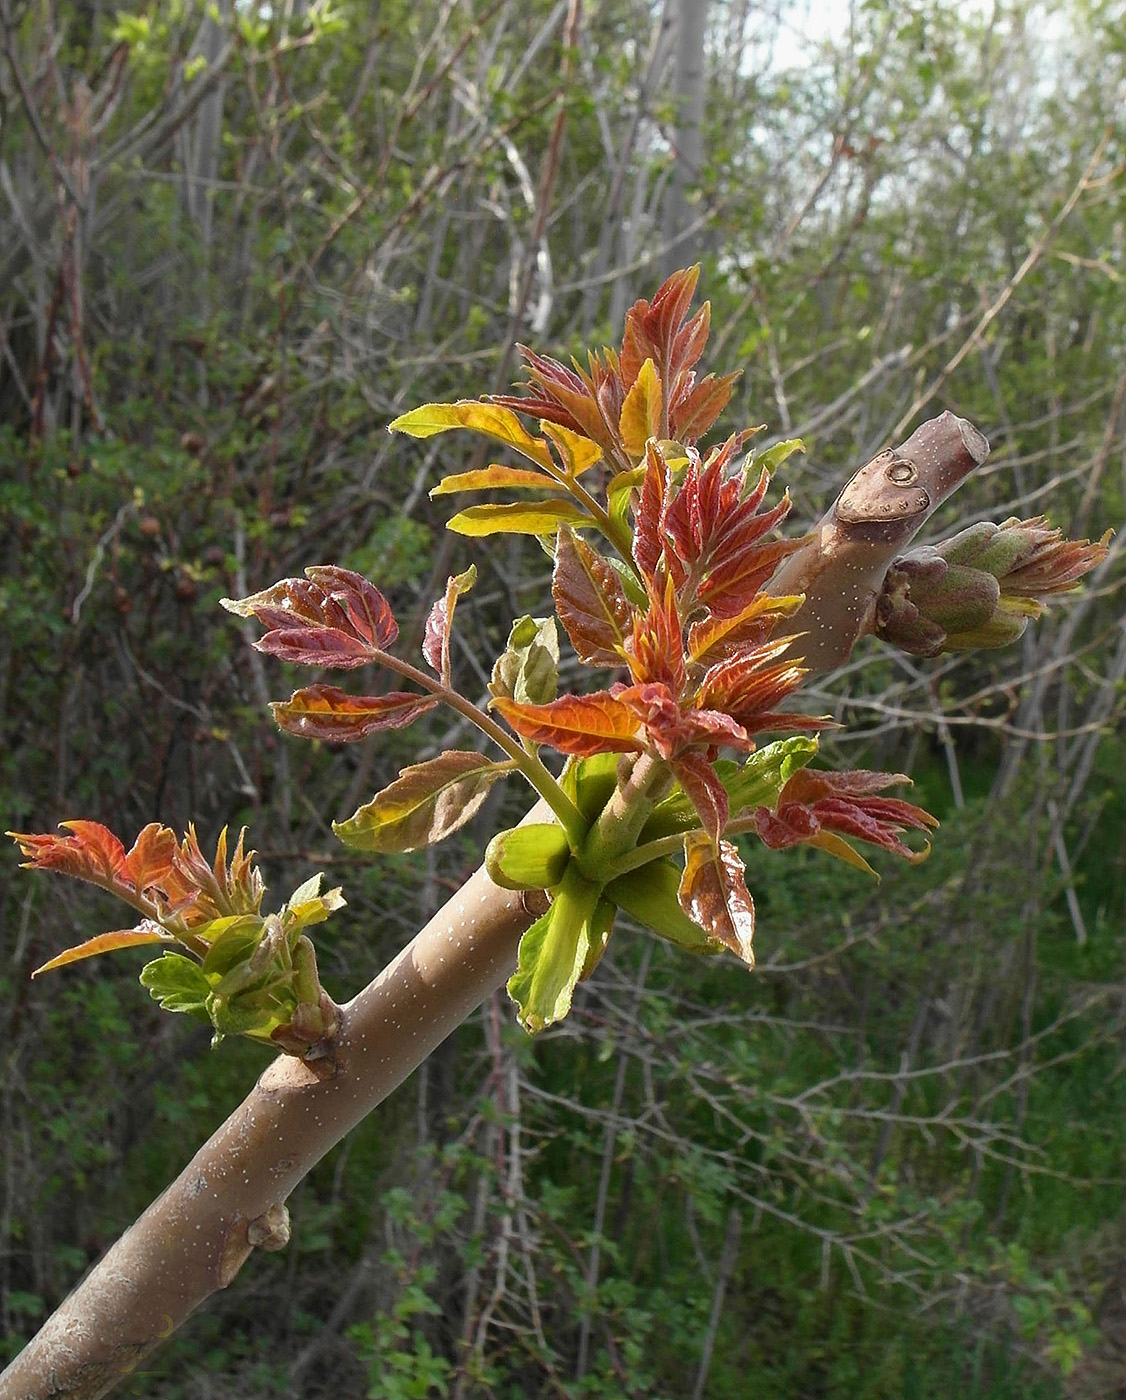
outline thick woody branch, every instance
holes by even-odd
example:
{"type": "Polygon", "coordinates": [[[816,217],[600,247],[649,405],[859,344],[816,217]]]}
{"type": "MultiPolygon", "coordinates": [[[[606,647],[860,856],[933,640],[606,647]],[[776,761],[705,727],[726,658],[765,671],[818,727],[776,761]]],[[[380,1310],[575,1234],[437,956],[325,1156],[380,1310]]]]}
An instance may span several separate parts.
{"type": "Polygon", "coordinates": [[[254,1247],[280,1249],[289,1237],[284,1201],[309,1170],[423,1061],[515,967],[518,939],[530,920],[519,893],[498,889],[481,869],[364,991],[342,1009],[342,1027],[334,1046],[335,1072],[323,1080],[295,1056],[281,1056],[267,1069],[249,1096],[201,1149],[179,1176],[113,1247],[0,1378],[0,1400],[91,1400],[108,1392],[215,1291],[229,1284],[254,1247]]]}
{"type": "Polygon", "coordinates": [[[888,569],[939,506],[989,454],[989,442],[972,424],[948,411],[920,426],[900,447],[886,449],[855,473],[801,548],[784,562],[766,588],[774,596],[803,593],[807,599],[793,620],[801,636],[794,646],[812,672],[826,671],[845,663],[858,639],[874,631],[875,604],[888,569]]]}
{"type": "MultiPolygon", "coordinates": [[[[514,968],[520,935],[532,919],[521,895],[495,887],[482,868],[368,987],[344,1007],[327,1077],[292,1056],[281,1056],[268,1068],[246,1100],[102,1260],[0,1377],[0,1400],[92,1400],[108,1392],[214,1292],[230,1283],[254,1247],[279,1250],[288,1240],[285,1200],[310,1169],[424,1060],[514,968]]],[[[901,447],[881,454],[855,474],[802,549],[789,558],[769,586],[773,595],[804,591],[807,599],[798,617],[807,664],[819,671],[844,662],[857,639],[873,629],[874,605],[888,567],[936,508],[986,456],[989,444],[970,424],[948,413],[920,427],[901,447]]],[[[638,800],[646,798],[660,770],[642,759],[635,775],[638,800]]],[[[525,820],[546,820],[547,808],[541,802],[525,820]]]]}

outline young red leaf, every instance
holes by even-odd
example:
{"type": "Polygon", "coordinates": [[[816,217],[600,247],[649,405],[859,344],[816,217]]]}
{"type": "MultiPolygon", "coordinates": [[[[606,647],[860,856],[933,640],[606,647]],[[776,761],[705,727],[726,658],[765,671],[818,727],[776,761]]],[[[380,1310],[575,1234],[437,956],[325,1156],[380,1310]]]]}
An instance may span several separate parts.
{"type": "Polygon", "coordinates": [[[901,800],[877,796],[887,786],[911,781],[903,775],[853,770],[838,772],[802,769],[790,776],[779,795],[775,813],[759,806],[754,816],[759,837],[775,850],[803,842],[822,845],[840,855],[834,843],[820,839],[835,832],[860,839],[916,862],[927,853],[914,851],[901,840],[900,833],[907,829],[924,830],[938,825],[937,820],[921,808],[901,800]]]}
{"type": "MultiPolygon", "coordinates": [[[[638,300],[626,314],[621,356],[621,373],[626,386],[634,383],[645,360],[651,357],[671,379],[682,369],[689,368],[702,351],[707,337],[707,319],[703,323],[703,341],[699,341],[699,325],[681,342],[683,358],[678,361],[674,351],[697,284],[699,265],[676,271],[667,278],[650,301],[638,300]]],[[[700,312],[693,320],[700,321],[700,312]]]]}
{"type": "Polygon", "coordinates": [[[17,843],[26,859],[25,868],[50,869],[109,888],[114,885],[125,865],[125,849],[119,839],[102,824],[90,821],[73,821],[59,824],[71,834],[63,836],[54,833],[34,834],[6,832],[17,843]]]}
{"type": "Polygon", "coordinates": [[[398,635],[398,628],[386,599],[379,589],[355,571],[331,565],[306,567],[305,574],[308,579],[323,590],[326,596],[343,606],[357,635],[374,646],[385,649],[393,645],[398,635]]]}
{"type": "Polygon", "coordinates": [[[560,528],[557,540],[552,588],[557,613],[580,659],[590,665],[619,666],[626,664],[622,651],[626,638],[632,609],[618,574],[598,553],[570,528],[560,528]]]}
{"type": "Polygon", "coordinates": [[[707,616],[690,627],[687,640],[688,653],[694,661],[712,663],[727,659],[750,648],[762,645],[779,622],[797,612],[804,601],[804,594],[776,598],[757,594],[746,607],[732,617],[707,616]]]}
{"type": "Polygon", "coordinates": [[[670,358],[670,369],[680,381],[685,378],[686,372],[692,369],[703,354],[710,332],[710,302],[705,302],[699,309],[677,332],[673,341],[670,358]]]}
{"type": "Polygon", "coordinates": [[[662,595],[650,584],[650,605],[646,614],[635,613],[627,651],[627,658],[632,677],[637,684],[656,683],[666,686],[678,697],[687,683],[683,651],[682,626],[672,578],[667,576],[662,595]]]}
{"type": "Polygon", "coordinates": [[[698,814],[702,826],[713,845],[718,845],[728,819],[729,805],[727,792],[713,765],[702,753],[689,753],[672,760],[671,766],[674,774],[698,814]]]}
{"type": "Polygon", "coordinates": [[[338,743],[355,742],[373,733],[407,726],[438,704],[437,698],[409,692],[391,692],[376,696],[352,695],[335,686],[318,684],[296,691],[287,702],[273,702],[270,707],[277,725],[285,731],[303,738],[338,743]]]}
{"type": "Polygon", "coordinates": [[[444,685],[450,685],[450,662],[449,647],[453,616],[458,598],[474,586],[477,575],[476,566],[472,565],[459,575],[449,577],[444,595],[434,603],[426,624],[422,648],[424,657],[428,663],[439,675],[444,685]]]}
{"type": "Polygon", "coordinates": [[[614,413],[607,419],[599,402],[594,384],[590,378],[548,357],[542,357],[521,344],[519,350],[528,368],[531,391],[527,397],[495,396],[494,403],[559,425],[598,444],[611,457],[619,447],[617,434],[618,414],[614,413]]]}
{"type": "Polygon", "coordinates": [[[753,748],[753,744],[746,732],[729,716],[713,711],[682,707],[675,691],[663,683],[646,683],[629,687],[621,686],[613,687],[611,692],[636,715],[653,749],[666,760],[679,756],[693,746],[709,748],[720,745],[730,745],[745,749],[753,748]]]}
{"type": "Polygon", "coordinates": [[[258,913],[266,886],[255,863],[255,851],[244,852],[245,828],[240,834],[228,866],[227,857],[227,828],[222,828],[217,841],[215,859],[209,863],[202,853],[194,827],[189,825],[188,831],[175,856],[172,870],[162,885],[164,897],[160,902],[160,922],[173,931],[178,928],[193,929],[219,918],[258,913]]]}
{"type": "Polygon", "coordinates": [[[741,652],[715,664],[706,673],[697,692],[696,701],[701,708],[718,710],[731,716],[749,732],[756,732],[761,716],[768,714],[799,687],[805,673],[802,667],[792,662],[770,665],[770,661],[787,651],[794,638],[784,637],[741,652]]]}
{"type": "Polygon", "coordinates": [[[756,597],[762,587],[773,574],[780,562],[800,547],[800,540],[776,540],[750,545],[720,563],[715,563],[711,572],[698,591],[698,600],[716,616],[729,617],[741,613],[756,597]]]}
{"type": "Polygon", "coordinates": [[[154,924],[143,924],[134,929],[109,932],[91,938],[60,953],[43,964],[32,973],[33,978],[51,970],[110,951],[125,947],[148,945],[158,942],[176,942],[174,938],[154,924]]]}
{"type": "Polygon", "coordinates": [[[634,560],[643,577],[652,585],[656,583],[664,545],[664,520],[667,504],[669,472],[663,457],[655,442],[650,441],[646,446],[645,472],[637,505],[632,549],[634,560]]]}
{"type": "Polygon", "coordinates": [[[708,431],[728,404],[735,384],[740,377],[742,371],[736,371],[720,376],[708,375],[681,398],[669,406],[669,432],[676,440],[686,443],[694,443],[708,431]]]}
{"type": "Polygon", "coordinates": [[[491,703],[518,735],[534,743],[547,744],[567,754],[584,757],[603,752],[640,752],[642,746],[637,736],[638,720],[631,708],[606,690],[582,696],[566,696],[547,704],[522,704],[500,697],[491,703]]]}
{"type": "Polygon", "coordinates": [[[514,770],[511,763],[495,763],[471,751],[446,751],[433,760],[403,769],[398,778],[345,821],[333,824],[335,833],[345,844],[364,851],[392,853],[416,850],[441,840],[472,819],[484,801],[494,781],[514,770]]]}
{"type": "Polygon", "coordinates": [[[147,912],[153,909],[152,901],[145,897],[145,891],[166,881],[171,871],[177,848],[176,835],[168,828],[153,822],[144,827],[128,854],[118,838],[101,823],[76,820],[60,824],[69,835],[6,833],[17,842],[29,868],[53,870],[89,882],[114,893],[147,912]]]}
{"type": "Polygon", "coordinates": [[[743,960],[748,967],[753,967],[754,904],[745,884],[743,863],[734,844],[721,840],[716,847],[708,837],[689,834],[685,839],[686,863],[679,890],[679,901],[686,914],[712,937],[718,940],[743,960]]]}
{"type": "Polygon", "coordinates": [[[221,599],[226,609],[241,616],[255,616],[268,630],[254,645],[257,649],[295,663],[327,666],[344,669],[354,668],[377,658],[377,652],[392,646],[399,632],[387,601],[378,589],[356,572],[332,566],[313,566],[305,570],[308,580],[286,579],[261,592],[241,600],[221,599]]]}

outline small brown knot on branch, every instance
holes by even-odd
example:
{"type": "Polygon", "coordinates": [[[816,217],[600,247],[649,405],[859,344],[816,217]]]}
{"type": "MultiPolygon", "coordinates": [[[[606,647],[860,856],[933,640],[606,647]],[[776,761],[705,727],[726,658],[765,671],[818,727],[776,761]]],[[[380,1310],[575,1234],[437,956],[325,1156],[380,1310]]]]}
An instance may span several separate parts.
{"type": "Polygon", "coordinates": [[[249,1222],[247,1229],[247,1239],[251,1247],[270,1252],[277,1252],[285,1248],[289,1242],[291,1230],[289,1213],[285,1203],[273,1203],[261,1216],[249,1222]]]}

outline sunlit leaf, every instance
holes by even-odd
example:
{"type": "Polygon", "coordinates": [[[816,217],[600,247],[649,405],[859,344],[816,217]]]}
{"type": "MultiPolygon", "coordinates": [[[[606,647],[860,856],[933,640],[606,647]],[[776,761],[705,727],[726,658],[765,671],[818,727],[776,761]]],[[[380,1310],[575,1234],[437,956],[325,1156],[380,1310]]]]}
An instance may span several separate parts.
{"type": "Polygon", "coordinates": [[[621,439],[626,451],[631,457],[640,458],[644,453],[647,440],[662,435],[662,387],[660,378],[651,358],[643,363],[623,403],[619,423],[621,439]]]}
{"type": "Polygon", "coordinates": [[[590,518],[582,508],[569,500],[521,503],[487,504],[470,507],[451,518],[447,525],[448,530],[470,537],[482,537],[500,533],[551,535],[564,523],[577,524],[590,524],[590,518]]]}
{"type": "Polygon", "coordinates": [[[288,933],[324,922],[332,913],[346,905],[340,886],[321,893],[320,889],[324,876],[318,872],[294,891],[279,915],[288,933]]]}
{"type": "Polygon", "coordinates": [[[559,490],[567,489],[560,483],[540,472],[494,464],[481,469],[448,476],[428,492],[431,498],[466,491],[501,489],[536,489],[559,490]]]}
{"type": "Polygon", "coordinates": [[[543,420],[540,425],[541,429],[554,444],[569,477],[577,478],[599,462],[603,455],[600,445],[588,437],[562,425],[543,420]]]}
{"type": "Polygon", "coordinates": [[[638,720],[628,706],[604,690],[583,696],[566,696],[549,704],[527,705],[504,699],[494,700],[493,705],[516,733],[534,743],[551,745],[562,752],[582,757],[603,751],[636,752],[643,747],[637,738],[638,720]]]}
{"type": "Polygon", "coordinates": [[[516,414],[506,407],[469,400],[448,404],[431,404],[423,405],[393,420],[388,430],[402,432],[416,438],[426,438],[454,428],[466,428],[476,431],[505,444],[549,471],[554,467],[547,444],[541,439],[534,438],[525,428],[516,414]]]}
{"type": "Polygon", "coordinates": [[[410,692],[390,692],[376,696],[352,695],[335,686],[316,684],[297,691],[285,702],[273,702],[270,707],[277,725],[285,731],[307,739],[318,739],[334,743],[355,742],[375,732],[405,727],[438,704],[437,698],[410,692]]]}
{"type": "Polygon", "coordinates": [[[879,880],[879,875],[865,858],[849,843],[832,831],[822,829],[809,839],[808,844],[879,880]]]}
{"type": "Polygon", "coordinates": [[[689,628],[687,641],[689,654],[696,661],[712,663],[725,658],[734,651],[757,645],[764,641],[779,621],[792,615],[799,610],[805,599],[805,594],[774,597],[759,593],[740,611],[731,617],[720,617],[710,613],[689,628]]]}
{"type": "Polygon", "coordinates": [[[476,752],[448,750],[433,760],[405,768],[397,779],[356,811],[350,819],[332,825],[339,839],[351,847],[370,852],[403,852],[418,849],[441,840],[472,819],[484,801],[494,781],[512,771],[512,764],[491,762],[476,752]]]}
{"type": "Polygon", "coordinates": [[[728,841],[719,841],[718,846],[705,836],[690,834],[685,838],[685,867],[677,896],[684,912],[710,935],[741,958],[749,967],[753,967],[754,904],[745,884],[743,863],[735,846],[728,841]]]}
{"type": "Polygon", "coordinates": [[[143,924],[134,929],[109,932],[98,935],[70,948],[50,959],[35,970],[31,976],[36,977],[48,971],[107,952],[121,948],[148,945],[155,943],[173,941],[172,936],[153,924],[143,924]]]}

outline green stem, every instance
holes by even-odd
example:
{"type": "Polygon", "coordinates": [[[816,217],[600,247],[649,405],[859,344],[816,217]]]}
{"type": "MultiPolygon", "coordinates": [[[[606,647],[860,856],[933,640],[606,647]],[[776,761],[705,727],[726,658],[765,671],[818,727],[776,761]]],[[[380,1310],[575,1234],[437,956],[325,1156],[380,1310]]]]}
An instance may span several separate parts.
{"type": "MultiPolygon", "coordinates": [[[[606,509],[573,477],[568,483],[568,487],[577,500],[586,508],[603,534],[607,538],[630,568],[637,574],[637,570],[632,557],[632,542],[628,533],[618,527],[606,509]]],[[[645,582],[639,576],[639,582],[645,582]]]]}
{"type": "Polygon", "coordinates": [[[580,854],[579,869],[590,873],[589,878],[603,881],[605,871],[633,847],[638,835],[654,808],[671,786],[672,778],[666,763],[650,754],[642,753],[637,759],[628,777],[616,790],[587,836],[580,854]]]}
{"type": "Polygon", "coordinates": [[[660,858],[675,854],[682,848],[685,836],[691,832],[699,832],[703,829],[699,827],[691,827],[668,836],[651,841],[636,847],[608,865],[605,876],[607,882],[660,858]]]}
{"type": "Polygon", "coordinates": [[[550,807],[563,829],[573,850],[578,850],[586,838],[589,824],[543,763],[472,702],[411,664],[377,648],[372,648],[372,659],[414,682],[469,720],[504,751],[531,785],[550,807]]]}

